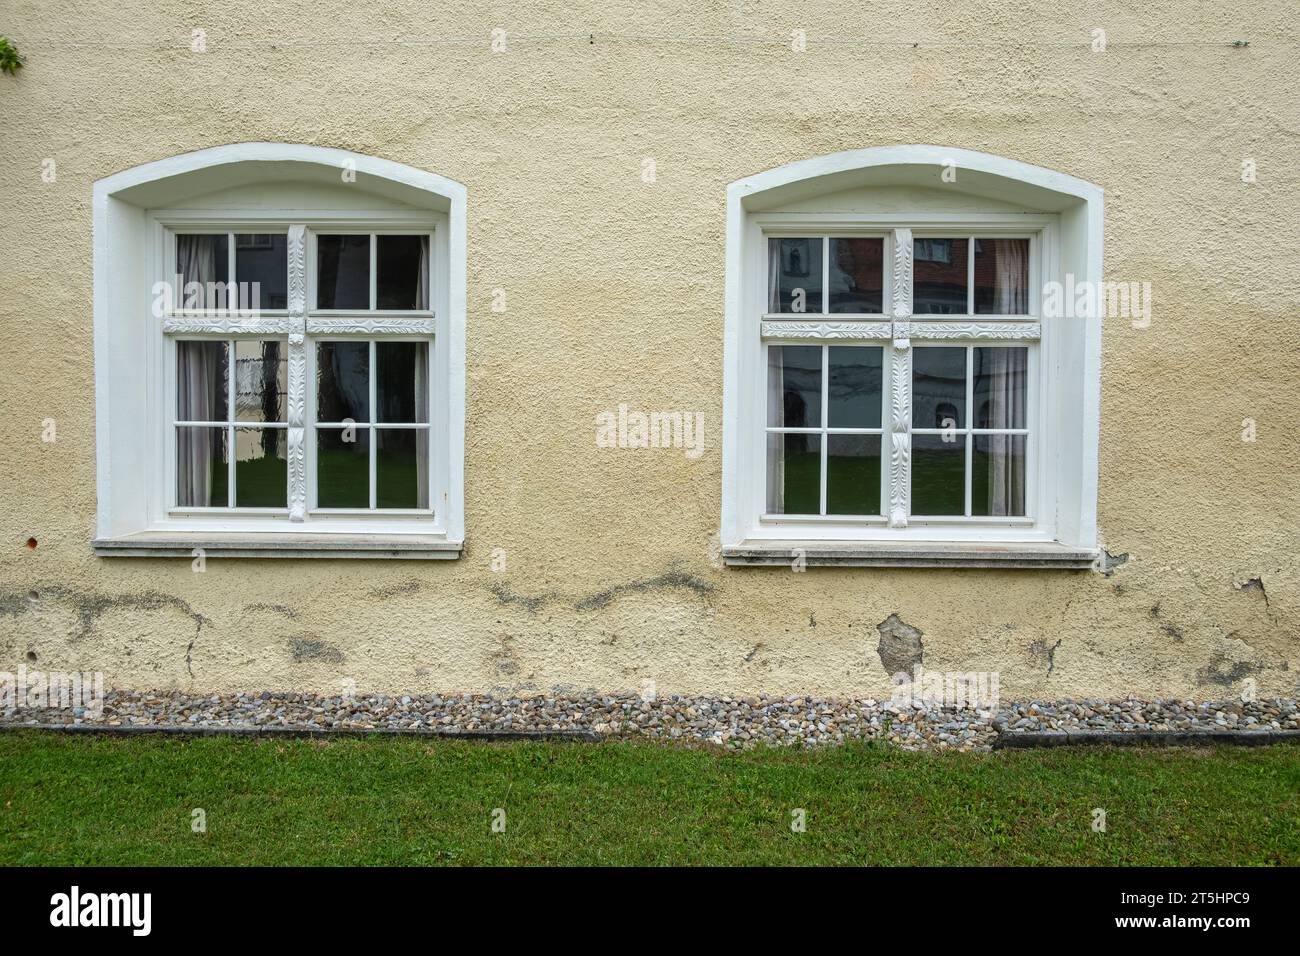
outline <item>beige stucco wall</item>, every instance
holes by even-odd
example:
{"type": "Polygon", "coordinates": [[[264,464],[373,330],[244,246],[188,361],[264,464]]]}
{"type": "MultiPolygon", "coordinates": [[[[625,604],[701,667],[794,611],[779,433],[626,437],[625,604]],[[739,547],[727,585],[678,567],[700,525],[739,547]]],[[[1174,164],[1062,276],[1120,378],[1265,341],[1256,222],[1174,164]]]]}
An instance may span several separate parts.
{"type": "Polygon", "coordinates": [[[1000,671],[1003,696],[1234,695],[1253,677],[1262,694],[1300,691],[1299,283],[1297,10],[1282,0],[1121,4],[757,2],[462,5],[416,0],[369,13],[362,4],[225,2],[210,13],[177,1],[63,5],[11,0],[0,24],[29,59],[18,78],[0,76],[0,318],[0,668],[101,669],[112,686],[336,690],[349,677],[363,690],[636,689],[652,678],[660,691],[802,692],[873,695],[887,690],[875,626],[893,612],[923,632],[927,669],[1000,671]],[[1104,334],[1099,520],[1104,547],[1129,559],[1112,572],[724,569],[709,559],[720,511],[724,195],[729,181],[808,156],[889,143],[933,143],[990,152],[1076,175],[1106,188],[1106,278],[1152,282],[1156,308],[1149,329],[1110,320],[1104,334]],[[215,561],[197,575],[186,561],[93,558],[95,491],[90,205],[92,181],[141,163],[208,146],[262,139],[336,146],[430,170],[469,187],[466,554],[459,562],[215,561]],[[594,416],[623,402],[641,409],[703,410],[707,452],[597,449],[594,416]],[[207,30],[208,53],[188,52],[193,27],[207,30]],[[506,29],[508,52],[490,53],[489,31],[506,29]],[[1108,50],[1091,52],[1092,27],[1107,30],[1108,50]],[[507,313],[490,311],[494,288],[507,290],[507,313]],[[1240,181],[1244,158],[1256,160],[1258,182],[1240,181]],[[792,29],[807,31],[807,52],[790,50],[792,29]],[[642,158],[656,160],[657,182],[642,182],[642,158]],[[44,419],[57,420],[57,442],[40,441],[44,419]],[[1241,441],[1242,419],[1257,421],[1257,441],[1241,441]],[[44,159],[57,161],[57,182],[41,182],[44,159]],[[506,551],[505,573],[489,568],[495,548],[506,551]]]}

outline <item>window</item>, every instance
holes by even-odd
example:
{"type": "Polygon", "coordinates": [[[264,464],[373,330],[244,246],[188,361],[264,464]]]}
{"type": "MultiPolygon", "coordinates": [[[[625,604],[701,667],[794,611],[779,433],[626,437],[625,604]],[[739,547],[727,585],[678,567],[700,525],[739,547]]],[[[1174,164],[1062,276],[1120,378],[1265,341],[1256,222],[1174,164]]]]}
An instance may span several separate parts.
{"type": "Polygon", "coordinates": [[[221,556],[455,558],[463,537],[464,189],[429,173],[342,151],[278,144],[242,144],[196,153],[118,174],[96,185],[96,321],[100,486],[99,555],[190,555],[196,547],[221,556]],[[259,183],[266,164],[277,164],[278,175],[259,183]]]}
{"type": "Polygon", "coordinates": [[[391,317],[383,326],[365,321],[382,311],[429,316],[431,232],[332,232],[287,223],[283,231],[258,233],[169,231],[181,308],[169,310],[163,328],[174,340],[176,395],[172,456],[177,484],[173,510],[194,514],[220,508],[233,514],[255,511],[303,522],[356,512],[432,514],[430,490],[429,319],[391,317]],[[296,284],[313,291],[310,308],[297,315],[291,305],[303,297],[296,284]],[[303,427],[290,428],[288,408],[303,409],[303,427]],[[258,333],[228,337],[251,320],[257,322],[258,333]],[[380,339],[366,333],[380,328],[391,330],[380,339]],[[305,264],[294,279],[289,262],[305,264]],[[289,375],[291,364],[307,373],[289,375]]]}
{"type": "Polygon", "coordinates": [[[1091,275],[1099,264],[1099,191],[1077,180],[981,154],[898,146],[806,161],[733,184],[729,206],[728,355],[724,418],[723,554],[730,564],[784,564],[795,551],[813,563],[1086,567],[1095,555],[1096,358],[1100,326],[1091,316],[1068,321],[1041,314],[1043,282],[1091,275]],[[934,189],[950,153],[964,156],[978,193],[934,189]],[[925,157],[927,161],[897,165],[874,183],[875,165],[900,154],[925,157]],[[807,180],[827,178],[824,197],[807,180]]]}

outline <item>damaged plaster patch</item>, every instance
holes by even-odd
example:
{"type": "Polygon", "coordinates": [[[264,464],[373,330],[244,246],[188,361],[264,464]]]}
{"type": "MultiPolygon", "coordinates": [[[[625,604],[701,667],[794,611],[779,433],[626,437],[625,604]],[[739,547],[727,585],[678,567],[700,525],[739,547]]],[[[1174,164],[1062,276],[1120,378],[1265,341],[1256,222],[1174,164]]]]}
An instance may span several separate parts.
{"type": "Polygon", "coordinates": [[[296,663],[316,662],[335,663],[343,663],[346,658],[340,649],[335,646],[317,638],[309,637],[290,638],[289,644],[292,660],[296,663]]]}
{"type": "Polygon", "coordinates": [[[1130,555],[1126,552],[1113,555],[1108,551],[1103,549],[1098,560],[1098,568],[1103,575],[1109,576],[1118,567],[1127,563],[1130,555]]]}
{"type": "Polygon", "coordinates": [[[423,585],[416,579],[402,583],[374,588],[369,591],[369,597],[382,599],[401,596],[415,593],[421,590],[423,585]]]}
{"type": "Polygon", "coordinates": [[[892,675],[900,673],[911,675],[916,667],[921,666],[923,661],[922,631],[902,621],[896,613],[891,613],[884,621],[877,625],[880,636],[877,651],[881,662],[887,674],[892,675]]]}
{"type": "Polygon", "coordinates": [[[711,594],[716,588],[713,584],[688,573],[673,569],[651,578],[637,579],[627,583],[615,585],[582,597],[567,596],[553,590],[536,595],[526,595],[516,592],[503,582],[495,582],[487,587],[501,604],[521,607],[531,613],[536,613],[549,604],[563,604],[577,611],[599,610],[609,606],[615,599],[624,594],[676,589],[686,589],[701,595],[711,594]]]}
{"type": "Polygon", "coordinates": [[[1263,599],[1266,608],[1269,607],[1269,599],[1261,577],[1252,577],[1237,586],[1237,589],[1243,592],[1257,592],[1263,599]]]}

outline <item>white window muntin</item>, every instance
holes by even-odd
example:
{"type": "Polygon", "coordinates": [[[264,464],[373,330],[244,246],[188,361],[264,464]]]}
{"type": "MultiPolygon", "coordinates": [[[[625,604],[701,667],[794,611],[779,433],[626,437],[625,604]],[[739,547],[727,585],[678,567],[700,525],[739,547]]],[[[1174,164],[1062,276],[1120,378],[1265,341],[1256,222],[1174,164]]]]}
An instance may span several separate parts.
{"type": "MultiPolygon", "coordinates": [[[[777,330],[763,333],[758,368],[765,371],[751,380],[747,389],[755,410],[765,408],[767,349],[768,345],[873,344],[884,346],[882,476],[885,511],[889,506],[890,476],[888,439],[891,434],[889,401],[895,366],[893,341],[881,341],[880,326],[892,322],[894,229],[911,229],[914,238],[1029,238],[1029,313],[1012,315],[973,314],[973,280],[968,266],[968,313],[959,314],[910,315],[908,321],[962,326],[962,334],[946,339],[928,335],[923,346],[1025,346],[1028,356],[1025,516],[1010,517],[909,515],[906,528],[889,527],[887,516],[777,515],[766,513],[766,415],[758,410],[758,440],[751,445],[750,500],[760,503],[751,537],[781,540],[800,537],[834,540],[1051,541],[1055,532],[1053,515],[1043,509],[1045,462],[1049,461],[1056,438],[1040,425],[1055,398],[1051,376],[1039,371],[1056,363],[1051,323],[1042,321],[1040,287],[1048,279],[1062,280],[1055,265],[1058,251],[1054,216],[1034,214],[1011,216],[987,213],[922,215],[908,217],[823,213],[761,213],[750,218],[759,240],[749,261],[753,300],[764,304],[754,322],[777,330]],[[855,235],[876,236],[885,234],[884,314],[773,313],[767,312],[768,238],[855,235]],[[863,338],[837,338],[832,342],[780,334],[781,322],[835,323],[844,321],[863,328],[863,338]],[[1038,326],[1038,340],[978,338],[979,324],[1025,323],[1038,326]]],[[[911,298],[911,274],[907,275],[909,303],[911,298]]],[[[973,244],[967,252],[973,267],[973,244]]]]}
{"type": "MultiPolygon", "coordinates": [[[[432,373],[439,365],[435,351],[446,346],[432,333],[412,336],[369,329],[344,328],[350,320],[366,322],[408,321],[436,327],[437,303],[442,302],[447,256],[445,224],[424,214],[392,213],[301,213],[285,211],[268,215],[242,209],[223,216],[185,211],[154,213],[153,247],[154,281],[174,281],[177,233],[286,233],[294,225],[305,226],[305,300],[307,372],[304,405],[308,508],[301,521],[288,521],[288,508],[178,507],[176,482],[177,342],[184,339],[255,340],[284,337],[282,331],[163,333],[163,318],[151,318],[157,333],[148,338],[151,354],[147,358],[162,395],[152,393],[148,404],[154,424],[154,467],[148,494],[153,528],[162,531],[177,529],[217,531],[369,533],[444,532],[444,521],[436,505],[445,500],[445,471],[437,453],[444,438],[443,417],[437,408],[429,407],[429,509],[311,509],[315,499],[315,341],[326,338],[401,340],[412,338],[428,342],[429,401],[435,402],[432,373]],[[429,236],[429,310],[315,310],[317,261],[314,234],[327,234],[416,234],[429,236]],[[330,322],[338,322],[340,329],[329,329],[330,322]]],[[[225,313],[173,308],[166,318],[200,320],[225,313]]],[[[286,321],[291,310],[260,310],[261,319],[286,321]]],[[[373,300],[375,240],[371,240],[371,280],[373,300]]]]}

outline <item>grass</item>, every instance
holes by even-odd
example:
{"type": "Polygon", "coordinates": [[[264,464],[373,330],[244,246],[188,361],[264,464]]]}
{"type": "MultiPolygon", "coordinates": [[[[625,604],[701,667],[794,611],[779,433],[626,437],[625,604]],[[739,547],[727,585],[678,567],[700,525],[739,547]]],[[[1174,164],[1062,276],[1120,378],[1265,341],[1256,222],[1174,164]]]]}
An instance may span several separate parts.
{"type": "Polygon", "coordinates": [[[958,864],[1279,865],[1300,863],[1300,750],[1290,747],[1190,750],[1061,749],[980,754],[915,754],[868,745],[810,752],[768,750],[734,753],[647,744],[485,743],[407,739],[280,740],[71,737],[26,732],[0,735],[0,864],[186,865],[361,864],[958,864]],[[807,832],[790,832],[793,808],[806,810],[807,832]],[[191,832],[191,810],[205,810],[207,832],[191,832]],[[505,833],[490,830],[494,807],[506,810],[505,833]],[[1092,832],[1093,808],[1106,810],[1106,833],[1092,832]]]}

